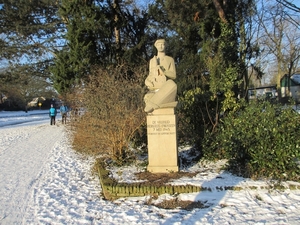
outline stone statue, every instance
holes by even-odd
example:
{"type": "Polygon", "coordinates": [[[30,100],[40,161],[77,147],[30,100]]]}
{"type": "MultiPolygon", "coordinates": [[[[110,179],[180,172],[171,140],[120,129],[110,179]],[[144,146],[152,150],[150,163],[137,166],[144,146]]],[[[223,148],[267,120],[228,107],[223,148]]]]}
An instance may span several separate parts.
{"type": "Polygon", "coordinates": [[[144,111],[148,113],[152,113],[155,109],[164,108],[172,108],[176,107],[177,103],[175,100],[177,92],[177,86],[173,80],[176,78],[176,72],[174,60],[173,58],[165,55],[165,39],[159,39],[155,42],[155,46],[158,52],[156,57],[155,55],[150,61],[149,68],[149,74],[145,81],[145,83],[149,91],[144,97],[144,100],[146,104],[144,111]]]}

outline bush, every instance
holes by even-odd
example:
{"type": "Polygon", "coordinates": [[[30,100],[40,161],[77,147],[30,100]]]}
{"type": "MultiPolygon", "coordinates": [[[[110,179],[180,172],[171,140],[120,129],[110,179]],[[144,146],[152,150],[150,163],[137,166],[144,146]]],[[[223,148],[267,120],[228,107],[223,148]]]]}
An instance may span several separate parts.
{"type": "Polygon", "coordinates": [[[213,132],[215,128],[218,124],[220,111],[220,106],[219,104],[220,98],[218,95],[215,99],[209,92],[198,87],[183,92],[181,96],[179,96],[179,106],[177,107],[178,123],[178,138],[180,144],[195,144],[195,148],[201,153],[201,143],[205,136],[213,132]]]}
{"type": "Polygon", "coordinates": [[[89,82],[85,84],[84,89],[81,94],[84,107],[86,111],[84,115],[77,119],[75,125],[73,146],[76,149],[95,154],[107,154],[108,157],[117,161],[122,164],[135,155],[130,151],[130,147],[142,126],[145,122],[145,114],[143,110],[144,105],[143,100],[143,73],[136,68],[133,70],[124,66],[119,66],[118,68],[104,69],[98,69],[90,78],[89,82]]]}
{"type": "Polygon", "coordinates": [[[214,139],[207,139],[203,148],[205,157],[209,158],[216,157],[223,157],[229,159],[229,169],[235,173],[247,177],[258,178],[265,177],[283,180],[284,179],[299,180],[300,176],[300,142],[299,135],[300,127],[299,122],[300,116],[290,108],[285,108],[280,105],[273,105],[268,102],[256,102],[250,104],[242,110],[236,113],[227,115],[223,120],[220,129],[214,139]],[[209,147],[209,140],[212,145],[209,147]]]}

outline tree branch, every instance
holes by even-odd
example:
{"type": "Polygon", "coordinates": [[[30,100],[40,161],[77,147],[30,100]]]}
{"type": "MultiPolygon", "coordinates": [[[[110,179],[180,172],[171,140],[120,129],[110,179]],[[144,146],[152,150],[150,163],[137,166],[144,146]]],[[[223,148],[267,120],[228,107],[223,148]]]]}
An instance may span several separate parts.
{"type": "Polygon", "coordinates": [[[228,22],[226,18],[225,13],[221,5],[218,0],[212,0],[215,7],[217,11],[222,22],[226,23],[227,24],[228,22]]]}

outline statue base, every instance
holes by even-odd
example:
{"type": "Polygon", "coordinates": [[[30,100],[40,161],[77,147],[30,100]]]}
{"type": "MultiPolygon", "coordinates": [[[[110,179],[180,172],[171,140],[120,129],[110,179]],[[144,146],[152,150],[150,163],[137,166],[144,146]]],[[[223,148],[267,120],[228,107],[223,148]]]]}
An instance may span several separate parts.
{"type": "Polygon", "coordinates": [[[177,129],[176,116],[174,113],[174,108],[162,108],[155,110],[151,113],[147,115],[147,126],[148,148],[148,159],[149,163],[147,169],[149,172],[156,173],[162,173],[177,172],[179,171],[178,162],[177,136],[177,129]]]}

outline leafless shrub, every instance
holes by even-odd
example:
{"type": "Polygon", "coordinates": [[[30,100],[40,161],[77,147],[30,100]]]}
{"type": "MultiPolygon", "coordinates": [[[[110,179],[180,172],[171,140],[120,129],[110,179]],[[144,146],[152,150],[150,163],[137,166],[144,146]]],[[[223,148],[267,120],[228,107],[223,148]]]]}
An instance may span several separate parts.
{"type": "Polygon", "coordinates": [[[84,89],[82,96],[86,112],[74,124],[74,139],[73,144],[76,149],[94,154],[106,154],[111,158],[120,162],[128,158],[130,144],[132,139],[145,121],[145,114],[143,110],[144,105],[143,101],[144,91],[144,73],[143,68],[134,68],[134,69],[121,65],[116,68],[100,69],[95,70],[94,74],[90,77],[89,82],[84,85],[84,89]]]}

